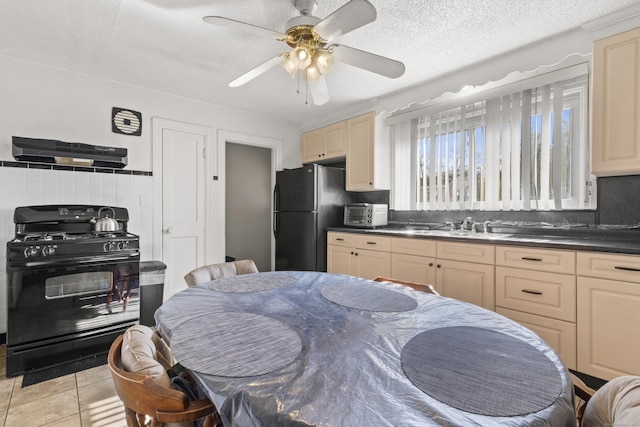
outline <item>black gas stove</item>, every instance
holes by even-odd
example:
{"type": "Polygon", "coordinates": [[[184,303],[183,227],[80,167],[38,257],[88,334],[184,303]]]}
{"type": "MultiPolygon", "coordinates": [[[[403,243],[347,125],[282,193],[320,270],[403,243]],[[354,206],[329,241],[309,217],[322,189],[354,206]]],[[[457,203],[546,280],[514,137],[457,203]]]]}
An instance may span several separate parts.
{"type": "Polygon", "coordinates": [[[129,216],[125,208],[86,205],[48,205],[19,207],[14,211],[15,237],[7,243],[7,375],[11,376],[57,364],[61,364],[106,351],[114,338],[139,320],[139,237],[127,231],[129,216]],[[113,220],[111,231],[96,230],[96,223],[106,208],[113,220]]]}

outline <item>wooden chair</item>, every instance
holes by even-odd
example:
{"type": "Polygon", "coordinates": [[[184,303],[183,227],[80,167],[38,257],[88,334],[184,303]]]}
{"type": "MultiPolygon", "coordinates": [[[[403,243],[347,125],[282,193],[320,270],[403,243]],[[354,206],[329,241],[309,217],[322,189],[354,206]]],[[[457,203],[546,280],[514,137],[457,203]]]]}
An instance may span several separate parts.
{"type": "Polygon", "coordinates": [[[151,418],[150,427],[161,427],[166,423],[178,423],[193,422],[204,417],[203,427],[215,427],[220,420],[215,407],[209,399],[202,399],[191,402],[185,393],[158,384],[151,376],[125,371],[122,366],[121,355],[123,335],[119,335],[111,346],[108,355],[108,363],[118,396],[125,406],[126,421],[128,427],[140,427],[145,426],[145,415],[151,418]]]}
{"type": "Polygon", "coordinates": [[[215,264],[200,267],[193,270],[183,277],[189,287],[214,280],[229,276],[244,274],[257,273],[259,272],[253,260],[249,259],[241,260],[215,264]]]}
{"type": "Polygon", "coordinates": [[[429,293],[436,295],[439,295],[431,285],[426,284],[422,284],[405,281],[394,279],[382,277],[376,277],[373,281],[382,282],[386,282],[395,283],[403,285],[408,286],[418,291],[429,293]]]}
{"type": "Polygon", "coordinates": [[[640,376],[623,376],[615,378],[607,383],[596,391],[588,386],[578,377],[570,372],[574,387],[575,396],[580,399],[576,409],[576,416],[579,427],[595,427],[604,426],[623,427],[640,425],[640,376]]]}

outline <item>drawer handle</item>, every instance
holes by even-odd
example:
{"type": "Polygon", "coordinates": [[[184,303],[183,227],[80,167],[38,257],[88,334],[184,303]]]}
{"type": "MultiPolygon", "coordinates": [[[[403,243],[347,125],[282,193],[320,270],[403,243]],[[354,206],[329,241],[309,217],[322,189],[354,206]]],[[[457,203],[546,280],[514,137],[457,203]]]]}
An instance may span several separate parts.
{"type": "Polygon", "coordinates": [[[620,270],[629,271],[640,272],[640,269],[631,267],[616,266],[613,268],[620,270]]]}
{"type": "Polygon", "coordinates": [[[522,289],[522,292],[535,295],[541,295],[544,293],[540,291],[526,289],[522,289]]]}
{"type": "Polygon", "coordinates": [[[525,257],[521,257],[522,260],[533,261],[539,262],[544,261],[540,258],[525,257]]]}
{"type": "Polygon", "coordinates": [[[374,242],[368,241],[366,243],[370,245],[375,245],[378,243],[374,242]]]}
{"type": "Polygon", "coordinates": [[[334,240],[339,241],[344,241],[344,239],[342,238],[337,238],[334,240]]]}

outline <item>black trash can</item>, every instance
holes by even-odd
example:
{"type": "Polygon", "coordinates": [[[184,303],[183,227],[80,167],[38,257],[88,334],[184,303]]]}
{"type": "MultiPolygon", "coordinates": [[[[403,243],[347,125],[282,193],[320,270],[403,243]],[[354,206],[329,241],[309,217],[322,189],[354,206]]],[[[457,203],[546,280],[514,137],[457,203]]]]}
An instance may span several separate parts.
{"type": "Polygon", "coordinates": [[[163,302],[163,295],[164,281],[166,266],[162,261],[144,261],[140,263],[140,318],[139,323],[150,327],[155,326],[154,314],[157,309],[163,302]]]}

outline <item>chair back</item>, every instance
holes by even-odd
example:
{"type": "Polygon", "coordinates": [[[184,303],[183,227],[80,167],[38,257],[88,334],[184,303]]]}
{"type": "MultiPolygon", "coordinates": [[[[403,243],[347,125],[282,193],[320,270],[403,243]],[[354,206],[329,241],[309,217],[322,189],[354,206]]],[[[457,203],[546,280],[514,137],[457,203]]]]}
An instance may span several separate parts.
{"type": "Polygon", "coordinates": [[[579,391],[581,385],[574,380],[576,395],[586,400],[586,405],[578,412],[579,426],[584,427],[611,426],[616,427],[640,426],[640,376],[627,375],[614,378],[601,387],[590,396],[580,396],[579,391]]]}
{"type": "Polygon", "coordinates": [[[427,284],[422,284],[405,281],[390,278],[380,277],[376,277],[373,281],[382,282],[386,282],[395,283],[411,287],[415,290],[436,295],[439,295],[437,291],[431,285],[427,284]]]}
{"type": "MultiPolygon", "coordinates": [[[[140,426],[144,415],[151,417],[156,423],[151,425],[161,425],[165,423],[175,423],[192,422],[196,420],[213,414],[217,417],[216,408],[207,398],[196,401],[190,401],[187,395],[180,391],[165,387],[157,383],[151,376],[125,371],[122,365],[121,355],[123,339],[121,334],[111,345],[108,355],[108,364],[117,394],[124,405],[127,419],[127,425],[136,427],[140,426]]],[[[210,421],[205,420],[205,425],[216,425],[216,418],[210,421]]]]}
{"type": "Polygon", "coordinates": [[[235,275],[257,273],[259,272],[253,260],[249,259],[241,260],[215,264],[208,265],[196,268],[183,277],[189,287],[221,278],[235,275]]]}

